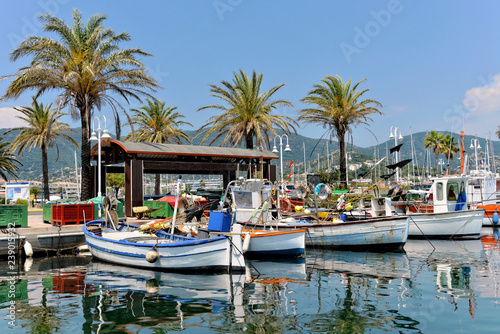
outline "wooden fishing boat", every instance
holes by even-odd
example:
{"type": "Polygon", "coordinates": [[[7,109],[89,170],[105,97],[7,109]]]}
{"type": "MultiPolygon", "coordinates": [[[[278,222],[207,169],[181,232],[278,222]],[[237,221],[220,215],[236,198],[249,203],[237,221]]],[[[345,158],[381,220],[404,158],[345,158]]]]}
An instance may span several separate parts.
{"type": "Polygon", "coordinates": [[[305,241],[306,229],[299,229],[287,231],[274,231],[259,229],[252,229],[242,228],[243,237],[243,251],[246,257],[250,258],[276,256],[284,256],[291,257],[301,255],[305,253],[305,241]]]}
{"type": "MultiPolygon", "coordinates": [[[[103,220],[96,220],[85,224],[83,229],[89,250],[94,257],[103,261],[137,267],[167,271],[182,271],[207,270],[216,271],[220,270],[241,271],[245,270],[245,261],[241,251],[242,243],[239,237],[233,239],[229,236],[211,237],[207,239],[202,239],[171,234],[161,230],[153,234],[143,233],[138,226],[123,224],[119,224],[116,229],[107,226],[103,220]]],[[[240,233],[241,226],[237,224],[234,226],[236,235],[240,233]]]]}
{"type": "Polygon", "coordinates": [[[402,249],[408,237],[408,217],[402,216],[375,218],[363,220],[345,222],[338,220],[334,222],[327,222],[315,220],[306,220],[289,218],[274,222],[270,221],[263,224],[255,223],[247,223],[247,226],[252,226],[256,228],[263,228],[267,229],[272,228],[279,231],[288,231],[296,229],[307,229],[307,233],[305,242],[306,246],[357,251],[396,251],[402,249]]]}

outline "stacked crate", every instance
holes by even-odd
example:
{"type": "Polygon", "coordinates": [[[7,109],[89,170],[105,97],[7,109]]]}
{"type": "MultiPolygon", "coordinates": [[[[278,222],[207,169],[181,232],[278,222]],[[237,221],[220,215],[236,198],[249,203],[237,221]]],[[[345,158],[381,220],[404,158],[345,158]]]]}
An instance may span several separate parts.
{"type": "Polygon", "coordinates": [[[83,224],[94,219],[94,203],[86,203],[84,204],[57,204],[52,206],[52,220],[54,225],[60,225],[83,224]]]}

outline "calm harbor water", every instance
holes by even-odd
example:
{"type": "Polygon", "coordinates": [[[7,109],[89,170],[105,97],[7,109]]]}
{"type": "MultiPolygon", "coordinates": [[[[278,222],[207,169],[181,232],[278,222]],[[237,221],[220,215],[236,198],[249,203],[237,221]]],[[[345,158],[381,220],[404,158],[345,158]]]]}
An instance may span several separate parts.
{"type": "Polygon", "coordinates": [[[2,333],[239,333],[368,333],[391,332],[414,333],[498,333],[500,324],[500,245],[498,229],[484,228],[486,237],[480,240],[457,241],[409,240],[401,253],[350,252],[308,249],[306,258],[292,261],[252,261],[249,270],[244,274],[192,275],[154,272],[94,261],[91,256],[66,256],[34,259],[32,263],[24,263],[13,278],[5,260],[0,266],[0,314],[2,333]],[[14,324],[8,315],[15,315],[14,324]]]}

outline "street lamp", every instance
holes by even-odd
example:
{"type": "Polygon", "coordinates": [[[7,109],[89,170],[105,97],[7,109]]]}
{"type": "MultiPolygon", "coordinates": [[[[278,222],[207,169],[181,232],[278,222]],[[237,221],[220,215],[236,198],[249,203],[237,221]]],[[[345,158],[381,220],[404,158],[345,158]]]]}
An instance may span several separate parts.
{"type": "MultiPolygon", "coordinates": [[[[401,141],[404,139],[401,133],[401,130],[397,127],[391,126],[390,130],[390,134],[389,138],[390,140],[394,139],[395,143],[395,146],[399,145],[398,144],[398,140],[401,141]],[[398,133],[399,131],[399,135],[398,137],[398,133]]],[[[399,161],[399,152],[397,151],[393,153],[395,154],[394,158],[394,163],[398,163],[399,161]]],[[[399,168],[396,168],[396,182],[399,182],[399,168]]]]}
{"type": "Polygon", "coordinates": [[[98,169],[98,191],[97,196],[100,197],[102,196],[101,191],[101,139],[107,140],[111,138],[106,127],[106,119],[104,115],[93,119],[91,136],[89,140],[98,142],[98,165],[97,163],[98,169]],[[94,130],[95,126],[94,127],[96,119],[98,124],[97,133],[96,137],[96,131],[94,130]],[[101,129],[101,119],[104,119],[104,130],[101,129]]]}
{"type": "Polygon", "coordinates": [[[479,170],[478,165],[477,153],[477,149],[481,149],[481,147],[478,139],[476,138],[472,138],[471,141],[470,149],[473,149],[474,147],[475,153],[475,158],[476,170],[479,170]]]}
{"type": "Polygon", "coordinates": [[[439,166],[440,170],[440,173],[442,176],[443,172],[442,173],[445,163],[443,160],[443,159],[440,158],[438,162],[438,164],[440,167],[439,166]]]}
{"type": "Polygon", "coordinates": [[[288,136],[285,134],[281,135],[276,135],[274,139],[274,145],[272,151],[272,153],[278,153],[277,147],[276,144],[276,138],[279,138],[280,141],[279,146],[280,144],[280,158],[281,182],[282,194],[284,193],[283,184],[283,165],[282,152],[283,140],[282,142],[283,137],[286,137],[287,141],[286,146],[284,150],[285,152],[289,152],[291,151],[290,147],[288,143],[288,136]]]}

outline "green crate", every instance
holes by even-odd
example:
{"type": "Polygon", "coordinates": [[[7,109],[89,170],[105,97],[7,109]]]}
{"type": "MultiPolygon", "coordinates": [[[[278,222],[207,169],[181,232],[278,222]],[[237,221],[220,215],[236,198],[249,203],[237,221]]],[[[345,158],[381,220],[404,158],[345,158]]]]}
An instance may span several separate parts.
{"type": "MultiPolygon", "coordinates": [[[[102,195],[101,197],[97,197],[90,199],[94,204],[94,215],[93,219],[95,220],[99,219],[99,206],[101,206],[101,217],[103,217],[105,213],[103,209],[101,203],[104,198],[102,195]]],[[[123,206],[123,202],[119,200],[118,199],[117,206],[117,212],[118,218],[120,218],[124,217],[123,206]]]]}
{"type": "Polygon", "coordinates": [[[169,203],[168,202],[156,201],[143,201],[143,205],[148,207],[150,209],[155,209],[159,208],[160,209],[151,213],[147,214],[145,215],[148,216],[150,215],[153,218],[165,218],[172,217],[173,215],[173,209],[169,203]]]}
{"type": "Polygon", "coordinates": [[[10,227],[9,223],[13,223],[17,227],[27,227],[28,219],[28,211],[26,205],[0,205],[0,227],[10,227]]]}

